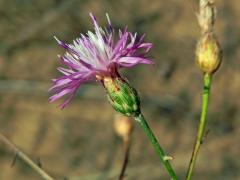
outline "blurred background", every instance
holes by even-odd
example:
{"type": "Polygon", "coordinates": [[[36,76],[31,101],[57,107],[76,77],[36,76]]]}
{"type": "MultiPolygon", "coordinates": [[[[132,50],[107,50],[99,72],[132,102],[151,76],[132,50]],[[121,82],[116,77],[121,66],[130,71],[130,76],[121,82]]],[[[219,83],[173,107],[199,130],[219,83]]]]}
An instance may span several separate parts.
{"type": "MultiPolygon", "coordinates": [[[[49,95],[48,90],[51,85],[51,79],[60,76],[56,69],[60,65],[56,54],[63,54],[64,50],[58,46],[53,37],[55,35],[60,39],[70,43],[81,33],[94,29],[88,13],[93,12],[96,16],[100,25],[105,26],[107,22],[104,13],[108,12],[114,27],[121,28],[127,25],[131,32],[147,33],[146,40],[155,43],[150,55],[155,62],[154,66],[138,66],[130,70],[122,70],[121,72],[139,92],[142,100],[142,109],[149,123],[166,152],[173,157],[172,163],[178,175],[183,179],[186,173],[194,142],[201,108],[202,75],[195,65],[194,58],[195,46],[200,33],[195,14],[198,8],[196,0],[124,0],[120,1],[110,0],[43,0],[39,1],[29,0],[0,0],[0,131],[36,162],[40,162],[44,169],[57,179],[84,180],[94,180],[117,179],[123,158],[123,146],[120,139],[116,137],[112,127],[115,113],[107,101],[103,88],[95,84],[88,84],[79,89],[77,96],[66,109],[60,110],[57,106],[60,101],[49,105],[48,100],[49,95]]],[[[239,99],[240,93],[240,2],[236,0],[227,1],[221,0],[216,0],[218,15],[216,25],[216,33],[224,51],[224,57],[222,65],[214,77],[212,87],[207,128],[209,132],[201,150],[194,176],[195,180],[210,179],[232,180],[240,179],[240,120],[240,103],[239,99]]],[[[141,128],[136,124],[134,132],[129,165],[126,174],[126,180],[148,180],[169,179],[163,167],[141,128]]],[[[19,159],[11,166],[14,156],[4,144],[0,142],[0,180],[7,180],[38,180],[42,179],[19,159]]]]}

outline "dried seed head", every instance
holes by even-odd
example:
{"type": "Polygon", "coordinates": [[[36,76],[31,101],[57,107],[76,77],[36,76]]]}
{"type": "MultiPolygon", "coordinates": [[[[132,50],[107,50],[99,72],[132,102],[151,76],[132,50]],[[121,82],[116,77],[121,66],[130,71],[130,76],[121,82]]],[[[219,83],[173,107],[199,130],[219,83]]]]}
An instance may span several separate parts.
{"type": "Polygon", "coordinates": [[[133,129],[133,121],[128,117],[117,114],[116,115],[114,121],[114,129],[116,134],[122,138],[123,138],[124,141],[127,141],[133,129]]]}
{"type": "Polygon", "coordinates": [[[202,33],[211,32],[213,28],[215,22],[216,16],[217,13],[216,8],[213,1],[211,0],[200,0],[199,4],[200,8],[198,15],[198,21],[202,31],[202,33]]]}
{"type": "Polygon", "coordinates": [[[221,64],[222,54],[221,48],[217,40],[213,34],[211,33],[207,33],[201,38],[197,45],[196,54],[196,60],[197,64],[201,70],[205,73],[207,73],[211,74],[215,72],[221,64]]]}
{"type": "Polygon", "coordinates": [[[138,95],[135,89],[130,86],[127,82],[120,77],[104,77],[102,81],[103,84],[107,92],[108,98],[109,101],[115,110],[121,113],[126,116],[134,116],[134,115],[139,113],[140,111],[140,100],[138,95]]]}

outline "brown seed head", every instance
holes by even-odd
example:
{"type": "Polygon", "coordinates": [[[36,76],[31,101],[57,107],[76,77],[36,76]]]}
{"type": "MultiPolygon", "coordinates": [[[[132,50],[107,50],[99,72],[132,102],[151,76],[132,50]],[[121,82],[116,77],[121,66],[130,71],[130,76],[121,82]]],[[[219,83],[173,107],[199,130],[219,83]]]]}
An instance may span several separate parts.
{"type": "Polygon", "coordinates": [[[131,118],[129,117],[123,116],[119,114],[116,114],[114,121],[114,129],[116,134],[122,138],[123,138],[124,141],[128,140],[129,137],[133,129],[133,122],[131,118]]]}

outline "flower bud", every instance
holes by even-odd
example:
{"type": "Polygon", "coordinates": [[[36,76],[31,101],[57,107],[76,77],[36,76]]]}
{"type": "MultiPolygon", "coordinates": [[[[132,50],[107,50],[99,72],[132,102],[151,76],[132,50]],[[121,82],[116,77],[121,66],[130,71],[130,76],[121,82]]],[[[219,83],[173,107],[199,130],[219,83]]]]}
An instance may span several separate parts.
{"type": "Polygon", "coordinates": [[[196,54],[196,60],[197,64],[201,70],[205,73],[207,73],[211,74],[215,72],[221,64],[222,54],[221,48],[217,40],[213,34],[211,33],[207,33],[201,38],[197,45],[196,54]]]}
{"type": "Polygon", "coordinates": [[[133,122],[130,118],[130,117],[123,116],[119,114],[116,114],[114,121],[114,124],[113,125],[115,133],[119,136],[125,141],[127,141],[129,137],[133,130],[133,122]]]}
{"type": "Polygon", "coordinates": [[[125,81],[120,77],[104,77],[102,81],[103,84],[106,90],[108,95],[108,99],[111,104],[115,110],[127,116],[132,116],[140,112],[140,100],[137,93],[135,89],[133,88],[125,81]]]}

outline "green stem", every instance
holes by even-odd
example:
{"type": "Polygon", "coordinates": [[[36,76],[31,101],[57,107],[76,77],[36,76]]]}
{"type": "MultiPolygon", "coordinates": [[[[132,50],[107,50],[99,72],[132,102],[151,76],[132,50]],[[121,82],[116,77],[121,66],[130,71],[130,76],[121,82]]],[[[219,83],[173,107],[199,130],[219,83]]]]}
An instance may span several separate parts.
{"type": "Polygon", "coordinates": [[[177,177],[170,163],[169,162],[169,156],[166,155],[157,140],[151,129],[145,119],[143,115],[141,113],[135,117],[135,120],[140,123],[141,126],[144,130],[147,136],[151,142],[155,150],[159,156],[167,171],[172,180],[177,180],[177,177]]]}
{"type": "Polygon", "coordinates": [[[201,116],[199,124],[197,137],[194,148],[192,154],[188,170],[186,178],[186,180],[190,180],[192,176],[194,167],[196,163],[197,156],[201,145],[203,143],[203,139],[206,125],[207,109],[208,109],[209,98],[211,83],[211,75],[207,74],[204,74],[204,86],[202,100],[202,109],[201,116]]]}

